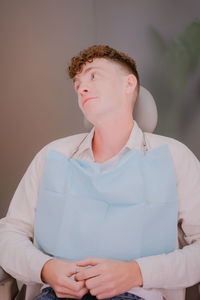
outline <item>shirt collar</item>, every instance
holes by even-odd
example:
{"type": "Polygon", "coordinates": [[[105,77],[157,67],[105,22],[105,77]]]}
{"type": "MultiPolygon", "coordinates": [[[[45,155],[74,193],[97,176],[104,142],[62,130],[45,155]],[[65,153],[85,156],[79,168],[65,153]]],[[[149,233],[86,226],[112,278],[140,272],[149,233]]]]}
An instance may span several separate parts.
{"type": "MultiPolygon", "coordinates": [[[[85,157],[87,157],[87,159],[91,159],[94,160],[94,158],[92,148],[92,141],[94,134],[95,128],[94,126],[91,130],[82,141],[76,153],[76,157],[83,159],[85,157]]],[[[126,144],[123,148],[133,149],[140,149],[142,150],[143,137],[143,133],[141,129],[139,127],[135,120],[134,121],[134,125],[128,140],[126,144]]]]}
{"type": "Polygon", "coordinates": [[[137,149],[142,150],[142,147],[144,138],[142,130],[140,129],[136,121],[134,119],[134,125],[128,140],[125,146],[126,147],[130,149],[130,150],[133,149],[137,149]]]}

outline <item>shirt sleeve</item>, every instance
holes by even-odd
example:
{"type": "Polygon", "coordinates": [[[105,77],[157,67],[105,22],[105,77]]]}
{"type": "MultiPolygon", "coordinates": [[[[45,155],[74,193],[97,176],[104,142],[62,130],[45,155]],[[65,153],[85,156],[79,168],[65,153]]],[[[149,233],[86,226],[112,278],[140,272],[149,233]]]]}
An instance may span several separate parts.
{"type": "Polygon", "coordinates": [[[176,176],[178,199],[178,228],[179,248],[168,254],[164,254],[136,259],[139,265],[143,276],[143,284],[144,288],[163,288],[167,289],[184,288],[194,285],[200,281],[200,163],[191,151],[184,145],[176,141],[175,145],[169,145],[170,151],[173,159],[176,172],[176,176]]]}
{"type": "Polygon", "coordinates": [[[7,272],[17,279],[27,284],[37,283],[41,283],[41,270],[45,262],[49,260],[51,257],[45,254],[34,246],[33,242],[34,238],[34,220],[37,203],[39,188],[45,161],[45,151],[43,150],[38,153],[28,168],[19,185],[13,197],[6,217],[0,220],[0,264],[5,270],[7,272]]]}

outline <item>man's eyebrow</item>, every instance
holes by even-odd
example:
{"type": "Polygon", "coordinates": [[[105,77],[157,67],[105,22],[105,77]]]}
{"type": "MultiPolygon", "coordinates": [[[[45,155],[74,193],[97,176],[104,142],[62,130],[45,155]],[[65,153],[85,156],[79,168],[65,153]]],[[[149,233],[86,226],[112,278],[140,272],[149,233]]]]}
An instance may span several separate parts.
{"type": "MultiPolygon", "coordinates": [[[[95,69],[102,69],[100,67],[96,66],[91,66],[93,67],[89,67],[85,70],[84,71],[82,74],[84,74],[84,75],[90,71],[90,70],[95,69]]],[[[75,76],[73,80],[73,84],[74,83],[79,79],[75,76]]]]}

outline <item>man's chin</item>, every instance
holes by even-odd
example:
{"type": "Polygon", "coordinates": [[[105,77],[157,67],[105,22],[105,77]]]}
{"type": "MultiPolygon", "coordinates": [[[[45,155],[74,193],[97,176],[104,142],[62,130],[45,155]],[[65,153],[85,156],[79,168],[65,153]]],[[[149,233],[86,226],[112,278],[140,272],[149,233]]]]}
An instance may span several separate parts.
{"type": "Polygon", "coordinates": [[[92,124],[94,123],[92,123],[84,116],[83,120],[84,128],[89,131],[90,130],[91,130],[94,125],[92,124]]]}
{"type": "Polygon", "coordinates": [[[86,124],[88,123],[93,125],[90,126],[94,126],[98,120],[99,118],[98,114],[96,113],[94,109],[89,108],[87,109],[82,109],[82,112],[84,116],[85,121],[86,119],[86,124]]]}

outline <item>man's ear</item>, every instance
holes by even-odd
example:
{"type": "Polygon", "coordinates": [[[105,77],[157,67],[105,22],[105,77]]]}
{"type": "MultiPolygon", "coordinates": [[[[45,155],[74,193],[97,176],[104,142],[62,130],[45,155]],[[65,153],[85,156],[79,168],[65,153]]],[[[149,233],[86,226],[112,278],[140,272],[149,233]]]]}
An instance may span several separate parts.
{"type": "Polygon", "coordinates": [[[127,74],[126,83],[126,90],[128,94],[131,93],[133,93],[135,91],[137,84],[137,80],[135,76],[133,75],[135,74],[129,74],[128,76],[127,74]]]}

